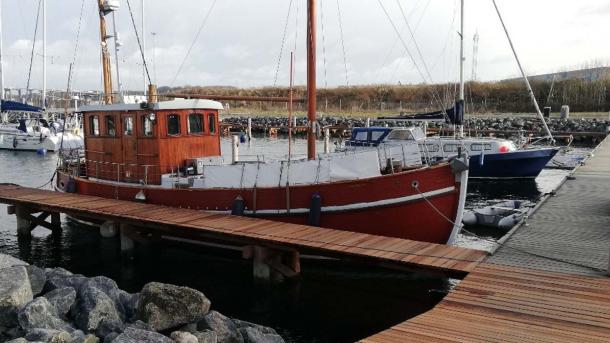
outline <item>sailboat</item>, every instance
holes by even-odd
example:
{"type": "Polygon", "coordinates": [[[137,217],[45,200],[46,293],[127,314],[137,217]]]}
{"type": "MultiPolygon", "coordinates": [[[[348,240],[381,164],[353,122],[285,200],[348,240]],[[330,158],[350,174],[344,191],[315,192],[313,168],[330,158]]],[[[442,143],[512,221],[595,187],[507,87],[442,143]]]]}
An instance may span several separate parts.
{"type": "MultiPolygon", "coordinates": [[[[47,118],[45,109],[13,101],[5,100],[4,87],[2,38],[3,32],[0,13],[0,112],[2,115],[2,123],[0,123],[0,149],[11,150],[53,152],[62,150],[69,151],[77,150],[83,148],[83,138],[71,131],[66,117],[62,122],[52,122],[47,118]],[[8,113],[14,113],[17,118],[13,123],[8,123],[8,113]]],[[[43,107],[46,99],[46,63],[45,59],[46,47],[46,28],[44,24],[46,20],[46,1],[42,0],[43,12],[43,82],[42,99],[43,107]]],[[[0,12],[1,13],[2,4],[0,0],[0,12]]]]}
{"type": "MultiPolygon", "coordinates": [[[[465,91],[464,78],[464,0],[461,0],[460,62],[460,79],[459,98],[453,107],[434,112],[411,115],[404,115],[389,117],[377,117],[383,121],[395,121],[418,122],[441,121],[458,127],[454,136],[427,136],[427,131],[420,135],[421,129],[416,127],[391,129],[397,133],[386,135],[390,137],[402,137],[403,144],[410,144],[414,141],[418,142],[422,150],[427,152],[432,158],[444,158],[455,156],[459,148],[468,152],[470,159],[470,178],[495,179],[536,178],[557,153],[560,149],[554,148],[517,147],[511,140],[495,138],[465,137],[463,131],[464,107],[465,102],[464,95],[465,91]]],[[[546,138],[553,142],[553,137],[540,110],[514,48],[512,49],[535,107],[547,134],[546,138]]],[[[365,144],[378,146],[388,144],[398,144],[399,140],[368,142],[357,141],[356,136],[352,134],[352,139],[347,142],[347,146],[361,146],[365,144]]],[[[512,46],[508,32],[504,26],[507,36],[512,46]]]]}
{"type": "MultiPolygon", "coordinates": [[[[85,139],[85,159],[72,163],[66,161],[57,173],[56,188],[60,191],[223,213],[256,217],[301,224],[437,243],[453,243],[459,231],[466,195],[468,173],[467,158],[463,156],[433,164],[423,164],[419,150],[401,154],[383,155],[376,149],[316,155],[316,0],[308,0],[307,70],[308,104],[308,158],[260,162],[223,162],[220,149],[219,112],[224,109],[221,103],[203,99],[176,99],[169,101],[157,101],[156,85],[149,85],[148,102],[140,104],[113,104],[109,54],[106,44],[102,44],[105,105],[83,107],[85,139]]],[[[100,1],[101,40],[106,40],[104,2],[100,1]]]]}

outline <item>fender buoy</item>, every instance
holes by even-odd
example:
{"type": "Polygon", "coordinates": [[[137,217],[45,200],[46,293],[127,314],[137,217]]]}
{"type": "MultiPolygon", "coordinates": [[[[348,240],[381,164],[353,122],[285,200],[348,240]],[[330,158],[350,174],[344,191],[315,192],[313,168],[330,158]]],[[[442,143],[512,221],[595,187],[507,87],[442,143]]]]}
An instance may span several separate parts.
{"type": "Polygon", "coordinates": [[[17,137],[14,137],[12,146],[13,146],[14,149],[17,148],[18,142],[17,137]]]}

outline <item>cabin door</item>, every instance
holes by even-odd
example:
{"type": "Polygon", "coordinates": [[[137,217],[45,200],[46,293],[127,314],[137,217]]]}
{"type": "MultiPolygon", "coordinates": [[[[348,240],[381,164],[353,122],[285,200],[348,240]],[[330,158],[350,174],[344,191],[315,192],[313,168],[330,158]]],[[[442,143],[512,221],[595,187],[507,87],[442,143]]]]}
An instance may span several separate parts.
{"type": "Polygon", "coordinates": [[[137,151],[136,122],[134,114],[124,114],[122,117],[123,122],[122,149],[124,168],[124,180],[127,182],[139,182],[137,162],[137,151]]]}

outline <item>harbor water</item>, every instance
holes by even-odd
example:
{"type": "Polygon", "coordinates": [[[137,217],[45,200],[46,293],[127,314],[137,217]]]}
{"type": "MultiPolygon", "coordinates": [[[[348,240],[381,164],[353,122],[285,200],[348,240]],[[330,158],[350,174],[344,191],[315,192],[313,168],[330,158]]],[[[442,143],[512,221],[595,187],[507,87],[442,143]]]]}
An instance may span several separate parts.
{"type": "MultiPolygon", "coordinates": [[[[237,258],[235,254],[227,253],[200,246],[172,244],[140,253],[134,261],[126,262],[121,259],[119,240],[101,238],[96,231],[64,219],[62,233],[56,236],[41,228],[34,229],[32,241],[17,239],[15,218],[6,214],[4,207],[0,211],[0,253],[9,254],[41,267],[61,267],[87,276],[104,275],[116,280],[120,288],[133,292],[139,291],[144,284],[151,281],[157,281],[192,287],[201,291],[212,300],[212,307],[223,314],[273,327],[289,342],[349,342],[365,337],[431,309],[458,282],[438,275],[401,272],[318,259],[302,261],[302,278],[282,285],[270,287],[257,284],[252,280],[251,262],[237,258]]],[[[479,207],[501,200],[528,200],[535,202],[541,195],[554,189],[568,172],[561,170],[546,170],[535,180],[523,180],[496,182],[470,182],[467,208],[479,207]]],[[[58,161],[54,154],[41,155],[25,152],[0,151],[0,183],[14,183],[26,186],[50,188],[49,182],[58,161]]],[[[240,145],[240,157],[247,160],[280,157],[287,154],[287,139],[260,139],[240,145]]],[[[479,249],[490,249],[503,232],[482,228],[470,228],[471,234],[460,234],[458,245],[479,249]]],[[[292,147],[296,155],[304,154],[306,147],[305,140],[295,140],[292,147]]],[[[222,139],[223,152],[230,158],[231,141],[222,139]]]]}

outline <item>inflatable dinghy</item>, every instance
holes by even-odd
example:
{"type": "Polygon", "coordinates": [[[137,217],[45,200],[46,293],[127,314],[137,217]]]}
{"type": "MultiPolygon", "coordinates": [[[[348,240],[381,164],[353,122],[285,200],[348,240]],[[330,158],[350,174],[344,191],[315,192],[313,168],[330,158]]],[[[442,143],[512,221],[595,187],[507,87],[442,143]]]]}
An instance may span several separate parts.
{"type": "Polygon", "coordinates": [[[494,205],[484,207],[479,209],[469,210],[465,211],[463,217],[463,223],[468,226],[478,225],[497,228],[505,230],[509,230],[519,222],[528,211],[532,203],[528,201],[509,200],[498,203],[494,205]]]}

